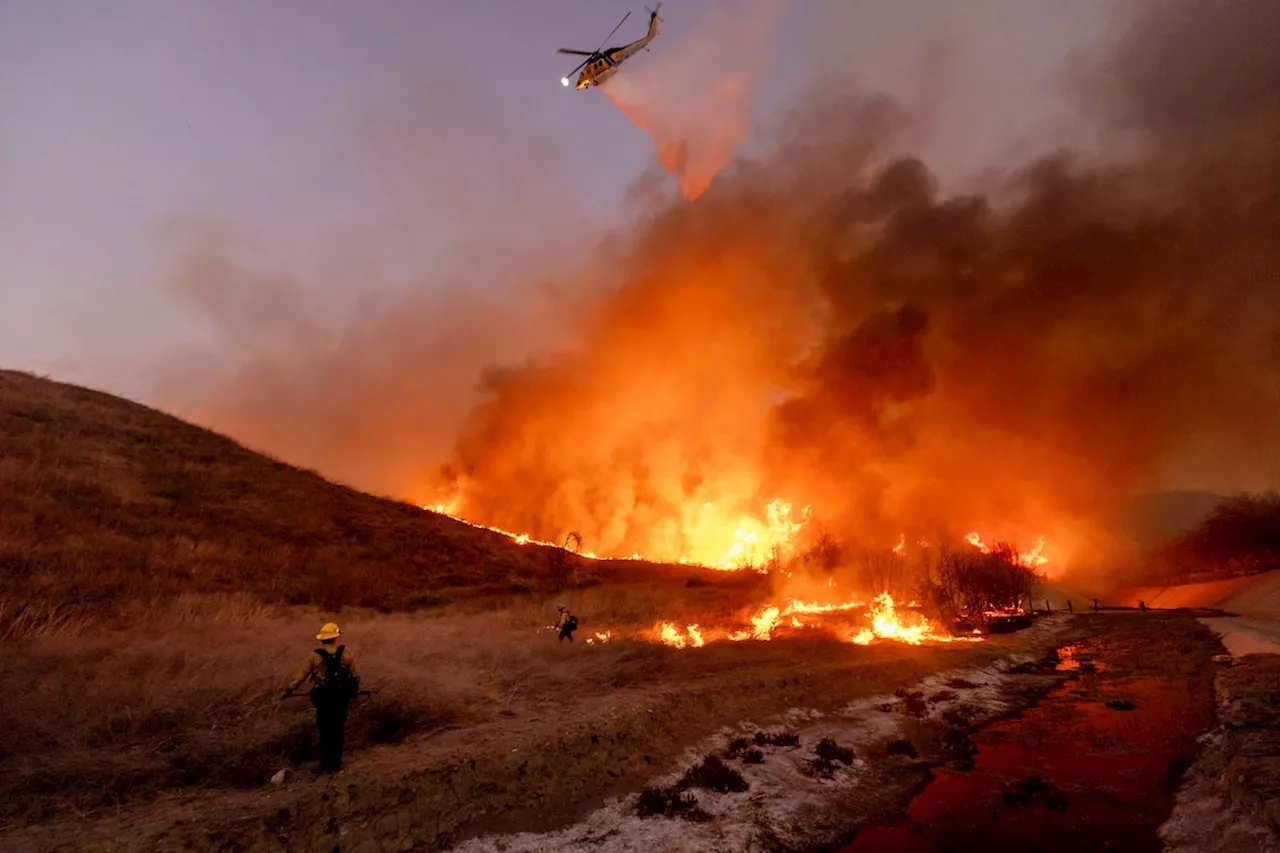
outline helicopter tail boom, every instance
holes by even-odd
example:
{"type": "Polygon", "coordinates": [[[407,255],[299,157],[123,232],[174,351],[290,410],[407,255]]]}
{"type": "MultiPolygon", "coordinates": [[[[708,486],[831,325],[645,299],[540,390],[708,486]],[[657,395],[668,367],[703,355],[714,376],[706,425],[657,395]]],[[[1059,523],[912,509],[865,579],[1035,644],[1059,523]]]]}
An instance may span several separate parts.
{"type": "Polygon", "coordinates": [[[646,9],[650,14],[650,19],[649,30],[645,40],[651,40],[659,34],[658,26],[658,22],[662,20],[658,13],[663,2],[658,2],[651,11],[646,5],[646,9]]]}

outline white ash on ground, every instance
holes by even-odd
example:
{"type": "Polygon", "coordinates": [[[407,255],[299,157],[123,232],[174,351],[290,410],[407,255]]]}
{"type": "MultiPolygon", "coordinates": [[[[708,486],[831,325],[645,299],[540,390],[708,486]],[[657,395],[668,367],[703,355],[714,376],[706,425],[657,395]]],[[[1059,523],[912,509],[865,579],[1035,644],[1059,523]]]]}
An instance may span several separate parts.
{"type": "Polygon", "coordinates": [[[1218,700],[1219,726],[1201,736],[1201,752],[1185,776],[1172,814],[1158,832],[1170,853],[1275,853],[1280,850],[1280,745],[1280,709],[1276,685],[1280,683],[1280,654],[1251,654],[1218,662],[1223,666],[1215,680],[1214,690],[1218,700]]]}

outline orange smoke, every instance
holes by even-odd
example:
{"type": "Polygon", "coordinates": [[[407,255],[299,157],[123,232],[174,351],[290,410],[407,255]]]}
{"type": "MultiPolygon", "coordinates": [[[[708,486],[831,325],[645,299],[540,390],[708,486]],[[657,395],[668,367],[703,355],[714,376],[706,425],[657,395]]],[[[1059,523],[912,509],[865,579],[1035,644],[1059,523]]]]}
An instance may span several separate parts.
{"type": "Polygon", "coordinates": [[[672,26],[653,43],[651,56],[634,57],[599,89],[630,120],[652,138],[659,160],[669,173],[675,174],[685,198],[692,200],[702,195],[728,163],[748,133],[755,95],[769,68],[771,50],[770,41],[782,4],[779,0],[741,0],[730,5],[712,7],[707,20],[694,31],[672,26]]]}
{"type": "MultiPolygon", "coordinates": [[[[1132,144],[1096,160],[1057,154],[1014,165],[983,194],[948,194],[928,166],[895,147],[902,111],[886,99],[860,99],[815,84],[793,106],[773,148],[725,169],[747,123],[743,112],[765,71],[750,36],[773,19],[734,10],[683,49],[674,17],[651,51],[628,62],[606,88],[648,130],[696,203],[644,209],[582,269],[507,250],[515,234],[562,232],[582,246],[594,238],[586,227],[547,228],[546,203],[497,231],[510,188],[543,171],[526,162],[502,175],[503,201],[468,223],[478,257],[500,260],[483,277],[537,288],[538,297],[512,298],[500,316],[441,303],[426,289],[368,310],[344,335],[314,333],[305,323],[306,289],[266,311],[260,301],[281,288],[275,276],[225,260],[226,248],[176,269],[179,288],[223,312],[228,293],[244,293],[246,310],[230,312],[216,350],[242,352],[246,336],[257,342],[207,421],[257,445],[356,484],[450,506],[461,518],[555,544],[572,529],[593,554],[759,568],[786,550],[801,563],[786,592],[808,601],[832,574],[866,597],[885,589],[906,600],[899,566],[974,530],[982,543],[1009,542],[1026,562],[1057,572],[1108,553],[1117,509],[1132,492],[1187,485],[1179,473],[1207,471],[1273,483],[1280,470],[1270,449],[1280,442],[1280,292],[1268,277],[1280,264],[1280,157],[1274,0],[1222,4],[1170,0],[1152,5],[1098,77],[1097,113],[1116,116],[1132,144]],[[511,343],[536,330],[537,347],[511,343]],[[451,402],[467,414],[446,419],[451,402]]],[[[495,158],[471,155],[437,161],[486,165],[495,158]]],[[[467,143],[503,137],[499,130],[466,134],[467,143]]],[[[779,614],[778,632],[805,614],[779,614]]]]}

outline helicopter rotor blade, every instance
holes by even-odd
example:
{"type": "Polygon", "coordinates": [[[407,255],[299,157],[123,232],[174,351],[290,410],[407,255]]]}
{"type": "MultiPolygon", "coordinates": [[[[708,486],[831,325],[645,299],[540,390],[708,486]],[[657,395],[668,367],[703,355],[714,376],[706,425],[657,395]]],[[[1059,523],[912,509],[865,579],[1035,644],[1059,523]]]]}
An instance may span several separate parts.
{"type": "Polygon", "coordinates": [[[570,54],[588,56],[593,56],[592,52],[559,48],[556,52],[563,54],[570,54]]]}
{"type": "Polygon", "coordinates": [[[565,77],[566,80],[580,70],[590,61],[590,57],[589,57],[569,72],[565,77]]]}
{"type": "MultiPolygon", "coordinates": [[[[600,48],[601,50],[608,41],[612,37],[625,21],[632,12],[628,11],[610,33],[602,42],[600,48]]],[[[600,52],[598,48],[596,52],[600,52]]]]}

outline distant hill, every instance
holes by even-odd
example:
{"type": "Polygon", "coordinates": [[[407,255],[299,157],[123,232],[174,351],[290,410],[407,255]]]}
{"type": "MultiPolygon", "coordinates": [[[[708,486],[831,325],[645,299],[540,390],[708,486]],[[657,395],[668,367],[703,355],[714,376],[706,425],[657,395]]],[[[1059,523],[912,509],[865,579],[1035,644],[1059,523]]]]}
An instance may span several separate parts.
{"type": "MultiPolygon", "coordinates": [[[[248,450],[228,438],[127,400],[17,372],[0,371],[0,637],[21,608],[119,608],[190,593],[245,592],[268,602],[403,609],[465,596],[530,591],[549,575],[551,549],[525,544],[401,502],[370,496],[248,450]]],[[[583,569],[618,577],[647,570],[643,563],[583,563],[583,569]]]]}
{"type": "Polygon", "coordinates": [[[1142,546],[1150,546],[1188,531],[1194,527],[1224,499],[1225,495],[1204,491],[1168,491],[1141,495],[1132,500],[1128,511],[1121,522],[1125,533],[1142,546]]]}

